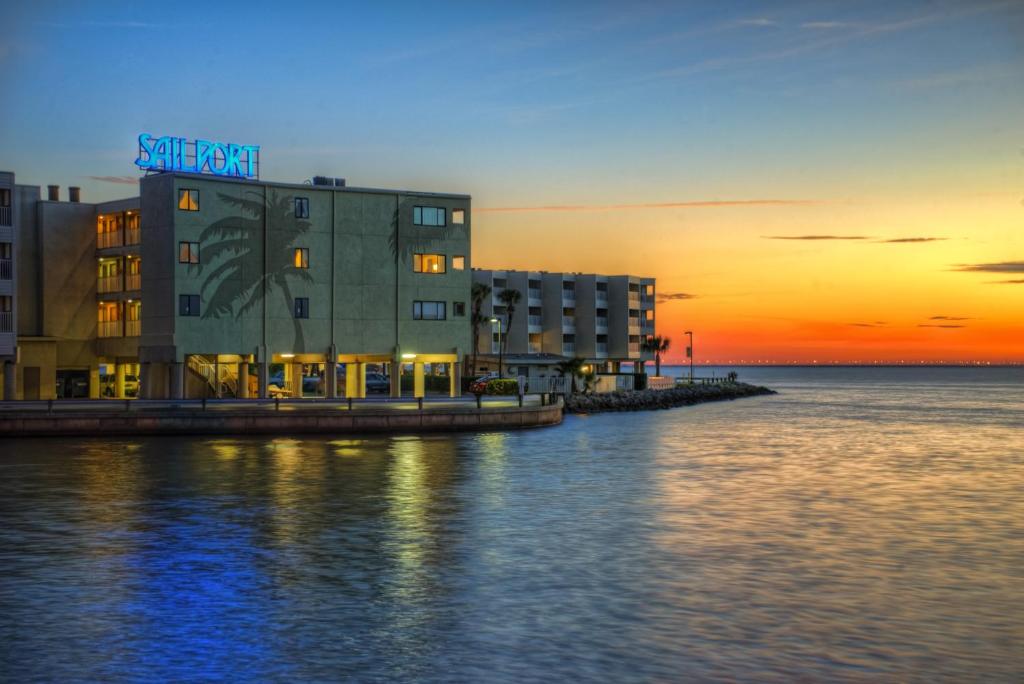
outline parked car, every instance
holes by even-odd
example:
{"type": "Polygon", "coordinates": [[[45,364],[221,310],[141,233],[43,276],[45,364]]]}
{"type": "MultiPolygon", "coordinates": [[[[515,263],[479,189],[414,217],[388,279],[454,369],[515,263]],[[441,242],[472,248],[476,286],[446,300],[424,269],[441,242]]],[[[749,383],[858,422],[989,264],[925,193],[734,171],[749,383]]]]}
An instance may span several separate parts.
{"type": "Polygon", "coordinates": [[[476,394],[482,394],[485,392],[487,384],[490,380],[498,379],[499,375],[495,372],[490,372],[479,377],[472,382],[469,387],[470,392],[476,394]]]}
{"type": "Polygon", "coordinates": [[[366,389],[367,393],[373,392],[378,393],[390,393],[390,382],[389,377],[381,373],[366,373],[366,389]]]}

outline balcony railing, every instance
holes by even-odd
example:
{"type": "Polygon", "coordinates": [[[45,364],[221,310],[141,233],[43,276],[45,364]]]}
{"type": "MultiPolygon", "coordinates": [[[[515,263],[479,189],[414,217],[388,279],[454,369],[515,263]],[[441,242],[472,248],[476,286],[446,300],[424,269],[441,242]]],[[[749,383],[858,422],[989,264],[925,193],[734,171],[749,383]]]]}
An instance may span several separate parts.
{"type": "Polygon", "coordinates": [[[122,280],[120,275],[114,275],[116,276],[98,277],[97,292],[102,293],[107,293],[118,292],[122,290],[122,280]]]}
{"type": "Polygon", "coordinates": [[[0,259],[0,280],[11,280],[13,277],[13,268],[11,259],[0,259]]]}
{"type": "Polygon", "coordinates": [[[10,206],[0,207],[0,225],[5,226],[12,226],[12,210],[10,206]]]}
{"type": "Polygon", "coordinates": [[[102,338],[121,337],[122,335],[122,323],[119,319],[115,321],[100,321],[98,324],[98,337],[102,338]]]}
{"type": "Polygon", "coordinates": [[[97,233],[97,248],[104,249],[102,248],[118,247],[122,246],[122,233],[119,229],[115,231],[107,232],[101,232],[97,233]]]}
{"type": "Polygon", "coordinates": [[[126,228],[125,233],[125,245],[137,245],[141,243],[140,228],[126,228]]]}
{"type": "Polygon", "coordinates": [[[596,343],[596,352],[599,354],[607,354],[608,351],[608,347],[607,343],[596,343]]]}
{"type": "Polygon", "coordinates": [[[575,343],[563,343],[563,354],[575,354],[575,343]]]}
{"type": "Polygon", "coordinates": [[[562,321],[563,328],[567,327],[570,328],[575,328],[575,318],[571,316],[563,316],[562,321]]]}
{"type": "Polygon", "coordinates": [[[0,312],[0,332],[7,332],[5,333],[13,332],[13,311],[0,312]]]}
{"type": "Polygon", "coordinates": [[[129,320],[125,322],[125,330],[124,335],[127,337],[136,337],[141,335],[141,320],[129,320]]]}
{"type": "Polygon", "coordinates": [[[540,289],[530,288],[528,291],[528,297],[531,299],[541,299],[542,294],[540,289]]]}
{"type": "Polygon", "coordinates": [[[640,326],[640,319],[632,317],[628,319],[628,323],[629,327],[634,328],[639,328],[640,326]]]}
{"type": "Polygon", "coordinates": [[[529,353],[536,354],[541,353],[542,349],[542,345],[538,344],[531,343],[528,345],[529,353]]]}
{"type": "Polygon", "coordinates": [[[608,291],[598,290],[596,292],[596,300],[599,301],[606,302],[608,298],[608,291]]]}
{"type": "Polygon", "coordinates": [[[530,315],[528,318],[528,324],[532,326],[538,326],[542,325],[542,316],[538,315],[530,315]]]}
{"type": "Polygon", "coordinates": [[[141,290],[141,273],[135,273],[125,275],[125,290],[132,291],[141,290]]]}
{"type": "Polygon", "coordinates": [[[638,343],[629,343],[628,348],[629,353],[633,354],[634,353],[639,353],[641,345],[638,343]]]}
{"type": "Polygon", "coordinates": [[[562,295],[563,300],[571,301],[575,301],[575,290],[564,290],[563,288],[562,295]]]}
{"type": "Polygon", "coordinates": [[[608,324],[608,320],[607,317],[599,317],[595,319],[595,326],[599,328],[607,328],[608,324]]]}
{"type": "Polygon", "coordinates": [[[491,348],[491,354],[498,354],[500,349],[500,346],[496,343],[492,343],[491,348]]]}

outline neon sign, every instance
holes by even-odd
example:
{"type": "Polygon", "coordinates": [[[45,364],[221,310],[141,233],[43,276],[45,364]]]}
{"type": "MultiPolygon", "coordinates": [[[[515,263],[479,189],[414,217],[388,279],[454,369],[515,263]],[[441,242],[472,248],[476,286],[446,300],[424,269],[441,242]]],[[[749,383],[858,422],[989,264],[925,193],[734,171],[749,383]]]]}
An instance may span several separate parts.
{"type": "Polygon", "coordinates": [[[196,173],[210,173],[215,175],[248,178],[258,178],[259,155],[259,146],[230,144],[199,139],[192,141],[185,138],[164,136],[155,138],[147,134],[141,134],[138,139],[139,145],[139,155],[135,162],[141,169],[155,171],[178,171],[196,173]]]}

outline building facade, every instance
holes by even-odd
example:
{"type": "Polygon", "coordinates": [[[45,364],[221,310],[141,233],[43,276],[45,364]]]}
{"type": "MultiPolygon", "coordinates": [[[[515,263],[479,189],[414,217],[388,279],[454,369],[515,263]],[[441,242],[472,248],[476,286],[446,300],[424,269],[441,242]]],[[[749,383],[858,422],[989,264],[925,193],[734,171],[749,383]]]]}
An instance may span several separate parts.
{"type": "Polygon", "coordinates": [[[369,389],[421,397],[429,388],[459,394],[462,355],[469,349],[470,245],[470,198],[465,195],[410,192],[317,185],[295,185],[165,171],[140,179],[140,197],[97,204],[82,203],[75,187],[62,202],[54,185],[43,200],[38,186],[15,185],[13,173],[0,173],[0,358],[4,364],[4,398],[45,399],[69,397],[154,398],[290,396],[363,397],[369,389]]]}
{"type": "Polygon", "coordinates": [[[473,281],[490,288],[490,293],[481,303],[481,313],[485,320],[482,333],[478,335],[476,372],[495,370],[500,340],[513,368],[513,374],[538,375],[562,359],[581,358],[600,372],[619,373],[625,363],[637,368],[653,356],[643,348],[643,340],[655,335],[655,279],[635,276],[473,269],[473,281]],[[521,296],[510,318],[502,294],[507,290],[517,290],[521,296]],[[485,322],[492,318],[498,319],[500,324],[485,322]]]}

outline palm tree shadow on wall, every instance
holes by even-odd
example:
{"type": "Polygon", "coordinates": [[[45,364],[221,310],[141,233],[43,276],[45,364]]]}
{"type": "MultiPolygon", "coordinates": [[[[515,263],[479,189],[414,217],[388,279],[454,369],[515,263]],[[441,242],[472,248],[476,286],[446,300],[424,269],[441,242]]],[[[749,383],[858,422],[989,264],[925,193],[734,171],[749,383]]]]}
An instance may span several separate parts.
{"type": "MultiPolygon", "coordinates": [[[[239,318],[256,308],[264,299],[264,293],[280,292],[285,301],[287,311],[293,311],[295,305],[289,281],[295,279],[309,283],[314,281],[308,269],[295,267],[294,254],[296,239],[306,234],[311,227],[310,220],[295,218],[294,197],[268,188],[265,201],[261,193],[248,191],[240,198],[218,192],[219,199],[224,203],[239,209],[238,215],[216,221],[201,232],[200,238],[202,263],[198,266],[200,276],[208,268],[201,286],[205,301],[202,314],[203,319],[239,318]],[[263,218],[265,211],[267,234],[265,263],[246,263],[263,242],[263,218]]],[[[293,351],[305,351],[304,338],[300,321],[293,316],[294,340],[293,351]]]]}
{"type": "Polygon", "coordinates": [[[402,201],[395,210],[391,223],[391,234],[389,238],[389,245],[392,255],[403,263],[408,264],[410,255],[417,253],[424,253],[437,247],[441,242],[451,239],[465,238],[468,228],[468,224],[452,224],[451,219],[451,210],[446,210],[446,217],[445,226],[412,226],[412,215],[414,206],[423,199],[410,198],[402,201]],[[400,219],[402,215],[406,216],[412,229],[404,233],[400,232],[400,219]]]}

